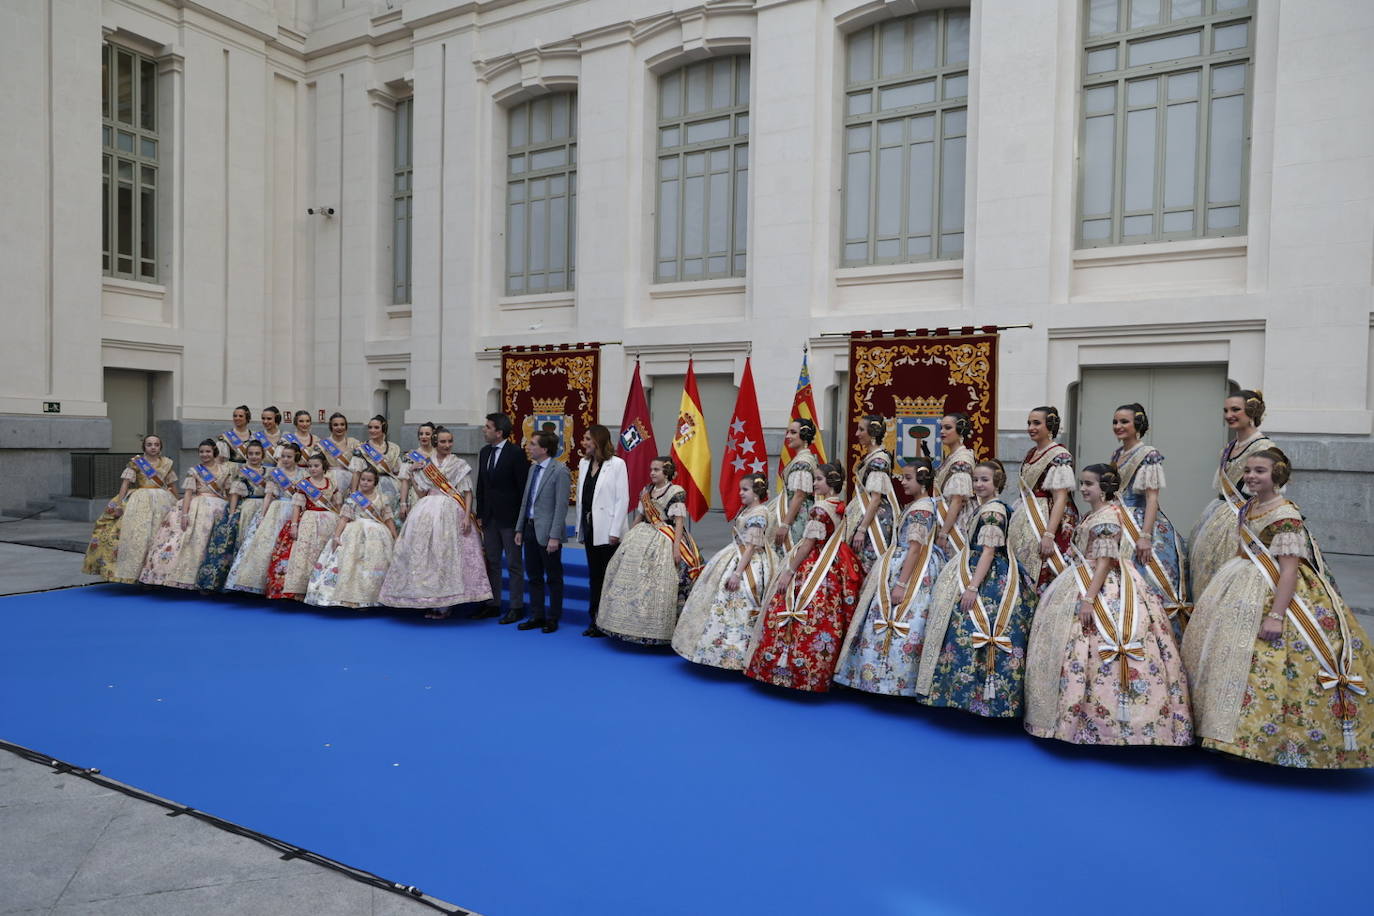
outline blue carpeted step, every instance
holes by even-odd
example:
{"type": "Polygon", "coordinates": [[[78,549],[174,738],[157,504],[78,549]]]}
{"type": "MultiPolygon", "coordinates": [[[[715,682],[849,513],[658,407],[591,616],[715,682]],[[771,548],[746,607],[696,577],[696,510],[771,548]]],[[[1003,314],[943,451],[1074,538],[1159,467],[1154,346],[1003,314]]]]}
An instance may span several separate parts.
{"type": "MultiPolygon", "coordinates": [[[[581,546],[567,545],[563,549],[564,585],[563,616],[565,620],[572,619],[581,619],[588,620],[589,582],[585,551],[581,546]]],[[[502,606],[509,609],[509,572],[503,563],[502,572],[502,606]]]]}

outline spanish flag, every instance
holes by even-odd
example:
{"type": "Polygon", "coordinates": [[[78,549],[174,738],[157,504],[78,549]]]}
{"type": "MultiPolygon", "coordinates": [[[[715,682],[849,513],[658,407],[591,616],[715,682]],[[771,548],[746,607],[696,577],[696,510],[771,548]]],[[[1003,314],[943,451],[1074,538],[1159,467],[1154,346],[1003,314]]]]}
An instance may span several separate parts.
{"type": "Polygon", "coordinates": [[[670,455],[677,469],[675,481],[686,490],[686,507],[693,521],[699,521],[710,507],[709,496],[711,490],[712,468],[710,447],[692,362],[690,358],[682,395],[679,414],[674,431],[670,455]]]}

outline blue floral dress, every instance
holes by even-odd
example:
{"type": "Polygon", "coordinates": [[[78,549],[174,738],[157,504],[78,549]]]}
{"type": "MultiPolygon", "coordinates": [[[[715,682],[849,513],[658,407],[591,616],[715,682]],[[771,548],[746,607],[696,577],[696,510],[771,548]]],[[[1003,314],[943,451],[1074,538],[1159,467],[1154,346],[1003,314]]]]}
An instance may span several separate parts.
{"type": "Polygon", "coordinates": [[[232,495],[239,495],[239,500],[233,512],[226,512],[212,528],[205,556],[197,573],[196,588],[207,591],[223,591],[232,564],[241,543],[241,536],[244,531],[243,519],[245,515],[250,516],[260,510],[262,500],[266,493],[266,479],[257,485],[243,476],[241,469],[245,465],[233,464],[236,470],[235,479],[230,491],[232,495]]]}
{"type": "Polygon", "coordinates": [[[970,548],[950,561],[941,572],[932,601],[918,675],[917,698],[927,705],[959,708],[980,716],[1014,718],[1022,715],[1026,649],[1037,600],[1034,589],[1021,583],[1018,565],[1007,549],[1007,532],[1011,510],[1001,499],[992,499],[979,505],[969,538],[970,548]],[[977,591],[986,610],[986,631],[973,614],[959,607],[964,588],[961,568],[971,576],[976,569],[983,547],[995,549],[992,566],[977,591]],[[1005,618],[998,612],[1009,589],[1013,590],[1005,618]]]}
{"type": "MultiPolygon", "coordinates": [[[[1181,537],[1161,508],[1157,508],[1155,525],[1152,538],[1154,558],[1162,576],[1137,560],[1133,563],[1146,582],[1159,596],[1172,621],[1175,634],[1180,640],[1186,623],[1187,585],[1186,557],[1181,537]]],[[[1120,503],[1129,511],[1137,526],[1143,526],[1148,490],[1162,491],[1166,486],[1162,455],[1152,446],[1141,443],[1125,455],[1120,448],[1113,453],[1112,460],[1121,473],[1122,483],[1118,496],[1120,503]]]]}

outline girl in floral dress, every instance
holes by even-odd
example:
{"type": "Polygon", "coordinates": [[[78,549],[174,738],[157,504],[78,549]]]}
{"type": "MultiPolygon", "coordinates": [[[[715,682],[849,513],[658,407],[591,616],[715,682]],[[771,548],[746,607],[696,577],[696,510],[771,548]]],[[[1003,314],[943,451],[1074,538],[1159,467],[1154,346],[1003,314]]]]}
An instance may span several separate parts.
{"type": "Polygon", "coordinates": [[[830,688],[845,632],[849,625],[863,583],[862,567],[844,536],[843,520],[845,505],[841,497],[845,473],[837,463],[821,464],[813,486],[815,501],[799,541],[787,557],[755,626],[754,641],[745,665],[745,676],[767,683],[805,691],[824,692],[830,688]]]}
{"type": "Polygon", "coordinates": [[[1134,403],[1118,407],[1112,418],[1113,432],[1121,444],[1113,454],[1111,463],[1119,469],[1122,484],[1118,498],[1130,517],[1125,522],[1132,548],[1135,566],[1149,587],[1157,593],[1172,621],[1176,637],[1181,638],[1189,607],[1184,552],[1181,538],[1159,506],[1159,493],[1166,487],[1162,455],[1153,446],[1139,441],[1149,429],[1148,417],[1142,405],[1134,403]]]}
{"type": "Polygon", "coordinates": [[[861,420],[856,431],[856,440],[865,454],[855,474],[854,497],[847,506],[845,522],[846,534],[867,575],[892,538],[893,522],[901,510],[892,484],[893,466],[892,457],[883,447],[887,423],[882,416],[868,415],[861,420]]]}
{"type": "Polygon", "coordinates": [[[962,548],[973,518],[977,503],[973,497],[972,472],[977,461],[975,454],[965,443],[971,431],[971,421],[967,414],[956,412],[943,417],[940,422],[940,446],[943,457],[937,469],[932,494],[935,498],[940,520],[936,543],[949,557],[962,548]]]}
{"type": "Polygon", "coordinates": [[[245,532],[225,582],[224,591],[241,591],[259,594],[264,593],[272,552],[282,527],[290,521],[295,484],[306,476],[306,471],[296,464],[302,452],[298,446],[290,444],[280,450],[278,466],[269,470],[266,491],[261,509],[245,532]]]}
{"type": "Polygon", "coordinates": [[[1206,748],[1282,766],[1317,768],[1358,768],[1374,766],[1374,654],[1363,628],[1321,570],[1320,552],[1296,504],[1280,495],[1293,470],[1286,456],[1278,447],[1251,453],[1244,462],[1243,483],[1250,497],[1233,515],[1241,551],[1214,575],[1197,602],[1183,641],[1183,657],[1190,679],[1197,731],[1206,748]]]}
{"type": "Polygon", "coordinates": [[[177,504],[173,489],[176,479],[173,462],[162,454],[162,440],[157,435],[147,435],[142,442],[142,454],[132,457],[122,473],[120,489],[95,524],[83,569],[88,574],[101,576],[112,582],[132,583],[138,580],[154,536],[163,518],[177,504]]]}
{"type": "Polygon", "coordinates": [[[238,466],[220,458],[214,439],[205,439],[198,446],[199,463],[182,481],[183,497],[180,507],[167,513],[160,525],[139,580],[143,584],[189,589],[196,588],[197,577],[214,527],[227,509],[226,492],[238,466]]]}
{"type": "Polygon", "coordinates": [[[375,500],[378,473],[370,468],[361,472],[359,489],[345,499],[331,539],[321,554],[309,582],[305,603],[317,606],[370,607],[378,605],[381,586],[391,562],[397,532],[391,515],[382,500],[375,500]]]}
{"type": "Polygon", "coordinates": [[[741,671],[752,640],[753,630],[763,596],[777,564],[776,555],[771,548],[770,516],[765,502],[768,496],[766,476],[741,479],[740,486],[741,509],[734,520],[732,542],[720,550],[706,565],[686,601],[672,637],[672,648],[690,662],[741,671]]]}
{"type": "Polygon", "coordinates": [[[816,434],[816,425],[810,419],[794,419],[788,426],[784,435],[785,445],[795,453],[781,477],[782,482],[778,492],[769,505],[774,526],[774,546],[780,558],[801,538],[813,502],[814,482],[817,472],[817,458],[810,448],[816,434]]]}
{"type": "Polygon", "coordinates": [[[1031,410],[1027,422],[1028,434],[1034,444],[1022,463],[1019,476],[1020,500],[1011,518],[1008,534],[1009,546],[1026,578],[1040,593],[1063,568],[1078,517],[1071,493],[1075,483],[1072,456],[1067,448],[1053,440],[1060,430],[1061,420],[1057,407],[1043,406],[1031,410]]]}
{"type": "Polygon", "coordinates": [[[328,461],[323,454],[314,453],[307,460],[308,479],[298,482],[292,496],[291,518],[279,532],[271,556],[264,595],[268,598],[303,600],[316,562],[334,530],[340,495],[328,476],[328,461]]]}
{"type": "Polygon", "coordinates": [[[672,639],[679,613],[703,564],[687,526],[686,490],[673,482],[676,466],[669,456],[659,456],[650,465],[650,482],[642,491],[633,524],[608,564],[596,624],[601,631],[626,641],[652,645],[668,644],[672,639]]]}
{"type": "Polygon", "coordinates": [[[917,678],[917,698],[926,705],[954,707],[985,717],[1019,717],[1022,713],[1025,651],[1036,603],[1035,590],[1023,584],[1016,558],[1006,549],[1010,509],[997,495],[1007,481],[1000,461],[980,461],[973,470],[973,489],[978,502],[966,549],[951,558],[940,574],[931,604],[917,678]]]}
{"type": "Polygon", "coordinates": [[[903,467],[900,480],[905,495],[911,500],[899,519],[895,538],[869,573],[845,641],[835,679],[837,683],[874,693],[915,697],[916,671],[923,645],[927,613],[936,582],[945,561],[944,551],[934,545],[937,516],[934,500],[928,495],[935,474],[929,458],[914,458],[903,467]]]}
{"type": "Polygon", "coordinates": [[[1262,393],[1257,390],[1241,390],[1224,399],[1223,418],[1233,439],[1222,451],[1214,480],[1219,498],[1206,504],[1188,540],[1188,568],[1191,595],[1199,597],[1216,572],[1237,553],[1239,546],[1234,514],[1249,495],[1243,480],[1244,466],[1249,456],[1275,445],[1259,428],[1266,408],[1262,393]]]}
{"type": "Polygon", "coordinates": [[[237,470],[231,478],[227,511],[216,523],[211,532],[202,564],[197,576],[196,587],[203,592],[221,591],[224,587],[232,562],[253,520],[261,509],[266,492],[268,469],[263,465],[264,449],[259,441],[248,440],[242,450],[247,464],[233,464],[237,470]]]}
{"type": "Polygon", "coordinates": [[[1136,544],[1125,535],[1123,522],[1128,509],[1116,499],[1122,477],[1114,465],[1093,464],[1080,474],[1080,493],[1090,507],[1076,531],[1068,566],[1045,591],[1038,603],[1027,652],[1025,729],[1035,736],[1082,744],[1190,746],[1194,741],[1187,680],[1169,616],[1132,562],[1136,544]]]}

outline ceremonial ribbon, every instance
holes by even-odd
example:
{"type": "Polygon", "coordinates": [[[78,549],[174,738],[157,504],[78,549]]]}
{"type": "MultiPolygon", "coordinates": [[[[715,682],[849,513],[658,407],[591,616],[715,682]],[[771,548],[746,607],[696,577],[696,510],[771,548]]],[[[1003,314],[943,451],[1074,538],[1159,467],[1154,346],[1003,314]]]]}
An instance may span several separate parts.
{"type": "Polygon", "coordinates": [[[648,489],[641,493],[641,509],[647,522],[671,542],[677,542],[677,556],[687,567],[689,578],[696,579],[703,567],[703,561],[698,549],[690,534],[685,531],[681,540],[677,539],[675,528],[667,523],[648,489]]]}
{"type": "Polygon", "coordinates": [[[343,457],[342,450],[330,438],[326,437],[318,440],[321,447],[331,458],[342,461],[343,457]]]}
{"type": "MultiPolygon", "coordinates": [[[[1185,597],[1180,597],[1180,593],[1186,596],[1186,587],[1181,578],[1179,590],[1175,590],[1167,573],[1160,562],[1152,547],[1149,559],[1146,565],[1146,571],[1151,583],[1161,594],[1164,598],[1165,609],[1171,618],[1181,613],[1185,623],[1191,614],[1192,606],[1185,597]]],[[[1124,531],[1133,546],[1143,535],[1130,510],[1125,506],[1117,503],[1124,531]]]]}
{"type": "Polygon", "coordinates": [[[154,466],[142,455],[137,455],[132,458],[130,464],[147,479],[153,482],[156,488],[170,489],[170,487],[164,482],[154,466]]]}
{"type": "Polygon", "coordinates": [[[378,473],[392,476],[393,472],[387,464],[384,455],[380,452],[369,442],[363,442],[355,449],[355,453],[366,460],[378,473]]]}
{"type": "Polygon", "coordinates": [[[289,493],[295,486],[295,482],[283,471],[279,468],[273,467],[270,472],[272,479],[285,493],[289,493]]]}
{"type": "Polygon", "coordinates": [[[1043,562],[1049,565],[1052,571],[1056,576],[1064,571],[1068,563],[1048,527],[1047,519],[1043,516],[1037,499],[1033,491],[1026,483],[1023,477],[1018,481],[1023,501],[1028,511],[1028,515],[1038,539],[1043,539],[1045,534],[1050,533],[1052,541],[1052,552],[1050,556],[1043,558],[1043,562]]]}
{"type": "MultiPolygon", "coordinates": [[[[337,510],[325,500],[324,491],[317,487],[307,478],[303,478],[296,483],[297,490],[303,494],[308,500],[324,510],[337,514],[337,510]]],[[[327,487],[329,485],[328,478],[325,478],[327,487]]]]}
{"type": "MultiPolygon", "coordinates": [[[[883,473],[879,471],[868,471],[868,460],[865,460],[856,476],[855,493],[858,494],[860,505],[865,517],[874,500],[882,499],[888,501],[884,495],[867,492],[865,481],[869,473],[883,473]]],[[[887,540],[876,514],[867,526],[867,535],[874,545],[875,553],[882,554],[888,547],[887,540]]],[[[892,506],[893,515],[896,516],[896,507],[892,506]]],[[[886,451],[880,454],[886,455],[886,451]]]]}
{"type": "Polygon", "coordinates": [[[263,486],[265,481],[264,474],[248,465],[244,465],[241,469],[240,472],[243,477],[256,486],[263,486]]]}
{"type": "Polygon", "coordinates": [[[878,594],[881,617],[873,623],[874,633],[884,637],[884,652],[888,651],[894,634],[906,637],[910,633],[909,606],[926,574],[933,548],[934,531],[928,533],[927,541],[920,546],[921,553],[906,586],[903,600],[894,607],[890,590],[886,585],[890,581],[891,567],[898,545],[895,539],[900,526],[900,522],[894,528],[894,542],[883,555],[880,565],[878,594]]]}
{"type": "Polygon", "coordinates": [[[220,438],[224,440],[231,448],[246,460],[246,454],[243,453],[247,442],[231,429],[224,432],[220,438]]]}
{"type": "MultiPolygon", "coordinates": [[[[971,637],[971,645],[974,650],[987,647],[986,660],[987,672],[984,689],[984,699],[991,700],[995,695],[995,666],[996,650],[1012,653],[1013,645],[1007,634],[1012,610],[1019,599],[1019,565],[1013,552],[1008,549],[1007,554],[1008,560],[1007,587],[1004,592],[995,621],[991,621],[981,594],[976,589],[974,605],[971,611],[971,618],[975,629],[971,637]]],[[[962,586],[966,590],[973,586],[969,566],[973,558],[972,551],[965,546],[956,558],[962,586]]]]}
{"type": "MultiPolygon", "coordinates": [[[[1128,722],[1128,701],[1130,693],[1129,661],[1144,662],[1146,658],[1142,640],[1137,631],[1140,618],[1136,613],[1136,595],[1133,577],[1118,558],[1121,586],[1119,607],[1115,615],[1106,605],[1100,591],[1093,598],[1093,616],[1096,629],[1103,642],[1097,650],[1100,660],[1106,662],[1119,661],[1118,721],[1128,722]]],[[[1081,596],[1085,597],[1092,580],[1092,568],[1088,560],[1079,554],[1072,566],[1075,573],[1075,581],[1081,596]]]]}
{"type": "MultiPolygon", "coordinates": [[[[1348,622],[1335,608],[1336,602],[1324,577],[1318,575],[1317,579],[1326,593],[1336,615],[1342,640],[1342,648],[1339,654],[1333,649],[1311,607],[1295,590],[1286,610],[1286,617],[1306,638],[1307,642],[1315,651],[1319,667],[1318,682],[1324,690],[1334,690],[1338,706],[1345,751],[1356,751],[1354,704],[1347,701],[1346,691],[1362,696],[1367,694],[1364,678],[1350,669],[1353,658],[1348,622]]],[[[1239,534],[1242,550],[1260,571],[1271,591],[1277,591],[1280,571],[1279,563],[1246,522],[1247,510],[1240,513],[1239,534]]]]}
{"type": "Polygon", "coordinates": [[[216,495],[222,497],[222,492],[216,481],[213,473],[202,464],[196,464],[192,470],[210,489],[216,495]]]}
{"type": "Polygon", "coordinates": [[[368,513],[376,521],[381,522],[382,520],[377,513],[374,504],[359,491],[352,491],[347,499],[360,509],[368,513]]]}
{"type": "MultiPolygon", "coordinates": [[[[784,594],[784,609],[774,612],[775,619],[781,618],[779,626],[793,621],[804,622],[808,615],[807,609],[844,542],[843,522],[827,504],[828,500],[817,504],[830,516],[834,529],[822,547],[804,582],[798,587],[795,577],[788,585],[784,594]]],[[[779,665],[785,667],[789,648],[785,646],[779,665]]]]}
{"type": "MultiPolygon", "coordinates": [[[[455,501],[463,512],[471,517],[466,500],[434,463],[417,450],[413,450],[406,455],[407,459],[417,466],[436,489],[455,501]]],[[[482,527],[480,520],[473,519],[480,531],[482,527]]]]}

